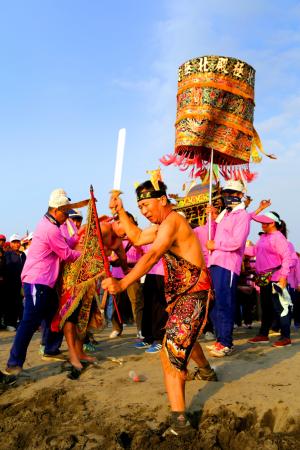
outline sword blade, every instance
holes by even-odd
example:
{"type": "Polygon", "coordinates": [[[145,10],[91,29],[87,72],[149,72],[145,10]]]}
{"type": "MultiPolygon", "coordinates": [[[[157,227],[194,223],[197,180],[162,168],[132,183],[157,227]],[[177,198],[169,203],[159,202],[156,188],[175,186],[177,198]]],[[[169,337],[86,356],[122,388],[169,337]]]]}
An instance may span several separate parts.
{"type": "Polygon", "coordinates": [[[114,181],[113,188],[115,190],[120,190],[123,165],[124,154],[126,135],[126,130],[127,129],[123,128],[119,130],[118,139],[116,158],[114,177],[114,181]]]}

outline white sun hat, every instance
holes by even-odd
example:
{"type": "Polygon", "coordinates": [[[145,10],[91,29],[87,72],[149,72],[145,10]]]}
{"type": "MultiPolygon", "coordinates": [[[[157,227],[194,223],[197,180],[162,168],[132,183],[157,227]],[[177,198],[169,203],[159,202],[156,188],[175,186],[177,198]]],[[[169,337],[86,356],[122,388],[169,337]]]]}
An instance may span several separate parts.
{"type": "Polygon", "coordinates": [[[230,179],[231,180],[227,180],[223,189],[221,190],[223,191],[232,190],[230,191],[245,193],[247,192],[247,189],[245,185],[242,180],[238,180],[230,179]]]}
{"type": "Polygon", "coordinates": [[[58,207],[64,206],[70,203],[70,199],[67,194],[62,188],[58,188],[58,189],[53,190],[50,195],[49,201],[48,203],[49,207],[56,208],[60,208],[58,207]]]}

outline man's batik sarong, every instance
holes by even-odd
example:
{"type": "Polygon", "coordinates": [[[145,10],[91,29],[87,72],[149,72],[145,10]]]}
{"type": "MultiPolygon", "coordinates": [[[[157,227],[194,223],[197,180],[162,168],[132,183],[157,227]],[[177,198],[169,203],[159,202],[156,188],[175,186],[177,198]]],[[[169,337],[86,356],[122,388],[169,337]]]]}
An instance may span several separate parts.
{"type": "Polygon", "coordinates": [[[166,299],[168,304],[167,309],[169,316],[166,326],[166,332],[163,344],[162,354],[162,358],[165,368],[170,370],[175,369],[178,375],[185,377],[188,363],[191,352],[201,329],[206,323],[211,286],[210,278],[206,268],[200,268],[182,258],[168,251],[164,256],[163,260],[165,269],[165,291],[166,299]]]}
{"type": "Polygon", "coordinates": [[[90,201],[89,205],[87,222],[81,256],[74,262],[67,262],[63,264],[61,275],[58,287],[59,291],[60,304],[59,309],[52,323],[52,330],[55,331],[62,329],[67,319],[78,309],[77,333],[81,339],[85,336],[89,322],[91,319],[91,311],[93,300],[97,294],[97,282],[104,277],[104,263],[98,240],[96,225],[96,218],[90,201]]]}

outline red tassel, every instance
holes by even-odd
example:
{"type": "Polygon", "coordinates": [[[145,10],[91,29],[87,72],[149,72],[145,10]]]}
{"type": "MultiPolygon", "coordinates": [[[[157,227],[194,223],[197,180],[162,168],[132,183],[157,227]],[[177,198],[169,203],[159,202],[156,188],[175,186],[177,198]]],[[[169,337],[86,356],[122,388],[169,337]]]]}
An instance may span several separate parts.
{"type": "Polygon", "coordinates": [[[253,180],[257,178],[258,174],[255,172],[253,173],[248,170],[250,169],[246,169],[243,171],[243,175],[248,183],[252,182],[253,180]]]}
{"type": "Polygon", "coordinates": [[[160,162],[165,165],[167,166],[175,163],[176,157],[176,155],[174,154],[170,154],[166,155],[160,159],[160,162]]]}
{"type": "MultiPolygon", "coordinates": [[[[180,154],[175,153],[166,155],[160,158],[160,162],[166,166],[173,164],[181,170],[179,171],[186,171],[190,168],[189,176],[192,178],[196,178],[200,177],[202,179],[206,175],[210,165],[210,161],[204,161],[197,152],[193,153],[182,148],[180,154]],[[192,153],[193,157],[190,157],[192,153]]],[[[257,177],[257,173],[250,172],[249,164],[235,165],[226,159],[227,160],[219,161],[219,171],[225,180],[232,179],[238,180],[243,177],[247,182],[251,182],[257,177]]]]}

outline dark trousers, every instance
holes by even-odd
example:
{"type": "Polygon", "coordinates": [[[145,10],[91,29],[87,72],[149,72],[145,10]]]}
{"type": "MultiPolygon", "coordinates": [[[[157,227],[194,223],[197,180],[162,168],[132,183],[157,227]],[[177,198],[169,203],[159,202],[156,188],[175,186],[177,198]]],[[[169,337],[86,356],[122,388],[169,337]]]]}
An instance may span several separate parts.
{"type": "MultiPolygon", "coordinates": [[[[140,282],[135,282],[127,288],[127,290],[115,296],[115,300],[122,320],[126,321],[131,316],[134,320],[136,324],[137,330],[139,333],[141,330],[141,326],[143,311],[144,303],[142,289],[140,282]],[[129,314],[127,313],[129,308],[129,314]]],[[[123,325],[120,323],[116,309],[114,307],[113,313],[111,318],[113,329],[121,333],[123,330],[123,325]]]]}
{"type": "Polygon", "coordinates": [[[254,311],[256,304],[256,291],[254,287],[244,285],[242,286],[238,286],[237,290],[236,303],[236,309],[235,322],[239,327],[243,321],[247,325],[251,325],[253,321],[254,311]]]}
{"type": "Polygon", "coordinates": [[[60,351],[60,347],[62,343],[64,335],[63,331],[56,332],[52,332],[51,329],[51,320],[50,323],[45,320],[42,320],[41,325],[41,330],[42,334],[41,341],[41,345],[44,346],[44,352],[45,354],[54,355],[59,353],[60,351]]]}
{"type": "Polygon", "coordinates": [[[293,304],[293,312],[294,326],[299,327],[300,325],[300,292],[298,291],[294,288],[288,287],[288,290],[290,294],[293,304]]]}
{"type": "Polygon", "coordinates": [[[1,279],[0,282],[0,329],[2,324],[4,327],[5,321],[4,322],[5,307],[5,295],[6,295],[4,282],[1,279]]]}
{"type": "Polygon", "coordinates": [[[213,324],[210,317],[209,318],[208,316],[207,321],[205,325],[203,330],[203,334],[207,333],[207,332],[211,333],[215,333],[214,332],[213,324]]]}
{"type": "Polygon", "coordinates": [[[53,349],[57,348],[57,343],[58,337],[61,339],[60,333],[55,333],[51,331],[50,326],[52,320],[56,312],[58,305],[58,298],[55,290],[47,286],[38,284],[34,285],[24,283],[24,294],[25,296],[24,311],[23,317],[20,323],[10,352],[10,356],[7,364],[9,367],[18,366],[22,367],[26,358],[27,350],[28,347],[33,335],[40,325],[43,320],[44,320],[47,327],[47,331],[45,337],[46,346],[45,351],[46,354],[54,354],[53,349]]]}
{"type": "Polygon", "coordinates": [[[167,306],[164,291],[164,277],[161,275],[147,274],[143,285],[144,307],[142,319],[142,334],[145,338],[145,341],[151,344],[155,341],[162,341],[165,334],[165,326],[168,318],[168,314],[165,310],[167,306]]]}
{"type": "Polygon", "coordinates": [[[271,327],[274,321],[279,324],[281,332],[281,337],[290,338],[290,333],[291,311],[286,316],[282,317],[281,316],[283,309],[279,300],[278,294],[272,294],[272,281],[266,286],[260,288],[261,313],[262,313],[261,321],[261,325],[259,335],[268,336],[271,327]]]}
{"type": "Polygon", "coordinates": [[[232,347],[232,336],[234,324],[237,285],[238,275],[224,268],[214,265],[210,267],[210,272],[214,287],[215,297],[210,315],[214,328],[217,340],[219,342],[224,346],[229,348],[232,347]]]}
{"type": "Polygon", "coordinates": [[[9,282],[11,283],[6,283],[5,288],[4,311],[4,319],[5,325],[10,326],[16,327],[18,322],[22,319],[23,313],[23,305],[21,291],[21,287],[22,287],[21,283],[15,282],[9,282]]]}
{"type": "MultiPolygon", "coordinates": [[[[129,299],[127,294],[127,290],[115,295],[115,300],[122,322],[126,323],[126,320],[127,322],[129,316],[128,311],[128,303],[130,306],[129,299]]],[[[113,331],[114,330],[121,334],[123,330],[123,325],[120,321],[115,307],[115,303],[113,303],[113,311],[111,319],[113,331]]]]}

